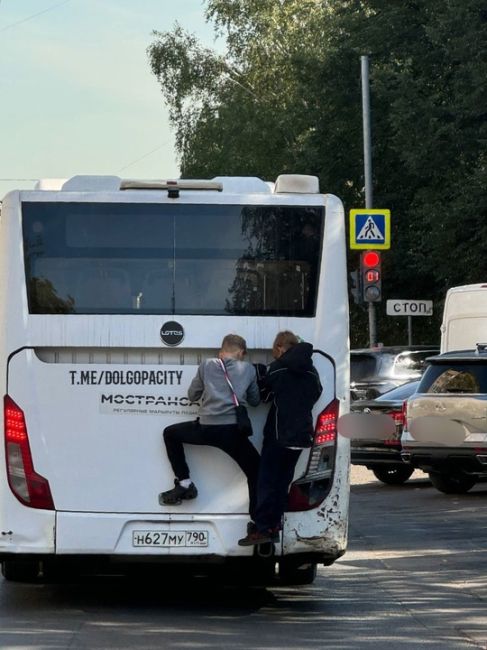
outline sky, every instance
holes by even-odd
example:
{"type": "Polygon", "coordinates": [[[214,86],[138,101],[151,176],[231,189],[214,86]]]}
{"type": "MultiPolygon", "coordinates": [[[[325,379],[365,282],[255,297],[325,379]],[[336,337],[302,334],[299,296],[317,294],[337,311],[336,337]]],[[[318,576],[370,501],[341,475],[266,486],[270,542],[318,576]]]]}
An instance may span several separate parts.
{"type": "Polygon", "coordinates": [[[176,21],[208,46],[215,46],[213,26],[204,20],[205,0],[0,0],[0,198],[11,189],[33,188],[35,180],[16,179],[65,178],[78,174],[111,174],[129,178],[177,178],[179,173],[167,111],[156,77],[151,73],[146,50],[153,40],[152,31],[170,31],[176,21]]]}

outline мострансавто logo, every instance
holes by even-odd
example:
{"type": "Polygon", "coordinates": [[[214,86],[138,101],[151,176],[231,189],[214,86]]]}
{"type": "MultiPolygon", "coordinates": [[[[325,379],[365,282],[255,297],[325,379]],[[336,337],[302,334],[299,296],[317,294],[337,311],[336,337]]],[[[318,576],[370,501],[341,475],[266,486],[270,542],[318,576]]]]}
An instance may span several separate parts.
{"type": "Polygon", "coordinates": [[[184,330],[180,323],[173,321],[169,321],[164,323],[160,331],[161,340],[168,346],[176,346],[180,344],[184,338],[184,330]]]}

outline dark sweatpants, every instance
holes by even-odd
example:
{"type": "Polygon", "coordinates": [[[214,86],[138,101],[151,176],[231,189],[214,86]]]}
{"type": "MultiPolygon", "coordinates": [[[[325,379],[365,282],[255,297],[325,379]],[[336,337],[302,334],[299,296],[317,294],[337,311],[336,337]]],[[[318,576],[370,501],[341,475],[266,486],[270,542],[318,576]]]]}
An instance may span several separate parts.
{"type": "Polygon", "coordinates": [[[302,450],[294,450],[280,446],[272,435],[264,436],[258,483],[258,501],[254,520],[258,531],[265,534],[269,529],[279,529],[281,525],[281,520],[287,504],[289,486],[292,480],[297,462],[302,450]]]}
{"type": "MultiPolygon", "coordinates": [[[[251,518],[254,519],[256,503],[257,481],[260,458],[257,451],[250,441],[248,437],[238,432],[236,424],[220,425],[201,425],[198,420],[179,423],[165,428],[163,435],[168,457],[175,475],[180,481],[189,478],[190,474],[188,466],[186,462],[183,444],[205,445],[217,447],[229,455],[239,466],[246,476],[248,484],[249,498],[249,510],[251,518]]],[[[222,486],[223,491],[226,486],[222,486]]]]}

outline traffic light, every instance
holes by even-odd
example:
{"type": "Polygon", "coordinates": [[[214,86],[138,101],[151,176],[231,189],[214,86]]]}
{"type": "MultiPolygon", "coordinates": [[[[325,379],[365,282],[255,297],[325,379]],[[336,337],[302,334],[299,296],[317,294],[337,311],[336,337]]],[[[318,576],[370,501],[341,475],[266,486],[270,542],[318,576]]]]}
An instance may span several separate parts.
{"type": "Polygon", "coordinates": [[[358,268],[356,270],[349,272],[350,286],[350,293],[352,297],[354,303],[359,305],[363,303],[360,278],[360,274],[358,268]]]}
{"type": "Polygon", "coordinates": [[[367,302],[378,302],[382,300],[381,281],[381,253],[372,250],[362,251],[360,263],[363,292],[363,299],[367,302]]]}

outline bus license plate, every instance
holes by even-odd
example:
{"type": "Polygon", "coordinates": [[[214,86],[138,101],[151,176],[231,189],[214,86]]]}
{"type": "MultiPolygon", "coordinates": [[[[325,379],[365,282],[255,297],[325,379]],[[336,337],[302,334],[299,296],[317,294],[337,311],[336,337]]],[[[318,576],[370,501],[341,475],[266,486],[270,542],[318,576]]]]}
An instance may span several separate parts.
{"type": "Polygon", "coordinates": [[[208,547],[208,531],[204,530],[160,531],[140,530],[132,531],[132,545],[135,547],[157,547],[161,548],[184,547],[208,547]]]}

